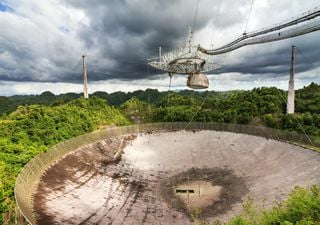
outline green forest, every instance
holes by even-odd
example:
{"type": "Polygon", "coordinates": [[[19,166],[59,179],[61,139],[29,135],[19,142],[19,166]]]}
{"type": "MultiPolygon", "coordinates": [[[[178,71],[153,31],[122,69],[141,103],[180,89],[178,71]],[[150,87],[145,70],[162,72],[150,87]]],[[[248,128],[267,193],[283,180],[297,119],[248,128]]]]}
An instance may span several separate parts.
{"type": "MultiPolygon", "coordinates": [[[[155,89],[148,89],[144,91],[138,91],[126,93],[122,92],[117,92],[109,94],[104,92],[96,92],[91,95],[105,100],[108,105],[112,105],[118,109],[134,122],[191,121],[215,122],[230,123],[235,123],[266,126],[278,129],[283,129],[305,133],[312,136],[320,136],[319,130],[320,124],[320,85],[312,82],[310,85],[296,91],[295,96],[295,115],[286,115],[286,92],[282,90],[273,87],[269,88],[258,88],[248,91],[237,91],[219,92],[209,91],[199,92],[187,90],[176,92],[160,92],[155,89]]],[[[0,113],[4,116],[8,115],[13,112],[20,106],[25,106],[34,104],[46,106],[59,106],[81,97],[81,94],[70,93],[58,95],[55,95],[49,92],[45,92],[39,95],[0,97],[0,113]]]]}
{"type": "MultiPolygon", "coordinates": [[[[71,93],[55,95],[50,92],[45,92],[39,95],[0,97],[0,199],[1,203],[0,214],[0,225],[9,220],[13,225],[15,217],[14,188],[15,179],[25,164],[36,155],[47,150],[50,146],[79,135],[90,132],[105,126],[120,126],[135,123],[188,121],[235,123],[262,126],[298,132],[304,135],[313,136],[316,144],[320,144],[320,84],[312,83],[296,92],[295,107],[296,114],[290,115],[286,114],[286,92],[274,87],[269,88],[265,87],[255,89],[248,91],[237,91],[219,92],[209,91],[199,92],[187,90],[177,92],[171,91],[163,92],[153,89],[126,93],[122,92],[117,92],[110,94],[103,92],[98,92],[91,94],[89,99],[82,98],[80,94],[71,93]]],[[[249,202],[244,205],[246,213],[231,220],[228,224],[320,224],[320,187],[316,186],[308,189],[298,188],[294,189],[288,199],[271,210],[257,213],[249,202]]]]}
{"type": "Polygon", "coordinates": [[[8,115],[2,115],[0,122],[0,183],[0,191],[1,211],[0,224],[2,224],[10,218],[11,224],[14,224],[14,214],[15,210],[14,195],[14,189],[15,179],[25,164],[36,155],[47,150],[51,146],[65,140],[97,129],[102,126],[113,125],[128,125],[130,122],[119,110],[106,104],[105,100],[94,97],[87,99],[82,98],[73,100],[65,104],[54,106],[36,105],[18,106],[16,110],[8,115]]]}

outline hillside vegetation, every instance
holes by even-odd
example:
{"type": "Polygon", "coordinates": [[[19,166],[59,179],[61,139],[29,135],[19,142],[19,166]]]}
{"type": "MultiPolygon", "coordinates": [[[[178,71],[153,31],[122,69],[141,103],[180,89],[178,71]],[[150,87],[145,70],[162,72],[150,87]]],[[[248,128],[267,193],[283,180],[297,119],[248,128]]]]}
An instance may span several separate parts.
{"type": "Polygon", "coordinates": [[[7,116],[3,116],[0,121],[0,181],[0,195],[1,209],[0,224],[4,223],[5,219],[11,218],[11,223],[13,223],[15,208],[13,193],[15,180],[22,167],[31,159],[36,155],[47,150],[51,146],[65,140],[97,129],[101,126],[110,125],[126,125],[130,122],[115,108],[106,104],[104,100],[93,97],[88,100],[81,98],[62,105],[49,107],[41,105],[20,106],[13,112],[7,116]]]}
{"type": "Polygon", "coordinates": [[[259,210],[254,206],[250,200],[244,204],[245,214],[237,216],[230,221],[227,225],[277,225],[275,224],[284,225],[320,225],[320,185],[315,185],[307,189],[299,187],[295,187],[290,194],[287,200],[286,200],[269,210],[259,210]]]}
{"type": "MultiPolygon", "coordinates": [[[[1,205],[0,212],[0,225],[9,220],[13,225],[15,208],[13,193],[15,179],[25,164],[36,155],[47,150],[50,146],[65,140],[94,130],[107,125],[126,125],[131,123],[156,122],[191,121],[235,123],[265,126],[299,132],[305,135],[314,136],[318,144],[320,143],[320,85],[313,83],[308,86],[296,91],[296,113],[292,115],[286,115],[286,92],[276,88],[256,88],[250,91],[208,92],[183,91],[179,92],[161,92],[151,89],[144,91],[137,91],[129,93],[117,92],[110,94],[103,92],[96,92],[87,99],[80,98],[80,94],[71,93],[58,95],[47,92],[34,96],[22,96],[0,97],[0,201],[1,205]]],[[[247,214],[233,219],[229,224],[319,224],[319,210],[319,186],[311,189],[295,189],[288,200],[270,211],[262,212],[256,212],[246,204],[247,214]]]]}
{"type": "MultiPolygon", "coordinates": [[[[97,92],[92,95],[106,100],[109,104],[119,108],[129,117],[135,122],[191,121],[234,123],[257,125],[261,125],[279,129],[284,129],[314,136],[320,136],[320,85],[312,82],[310,85],[296,91],[295,106],[295,115],[286,115],[286,106],[287,92],[273,87],[269,88],[256,88],[250,91],[239,91],[217,92],[211,91],[199,92],[188,90],[177,92],[160,92],[154,89],[141,90],[127,93],[121,92],[117,92],[109,94],[104,92],[97,92]]],[[[56,95],[49,92],[45,92],[40,95],[3,97],[0,97],[0,114],[8,114],[17,109],[18,105],[24,105],[37,104],[49,106],[55,106],[63,104],[80,97],[80,94],[71,93],[56,95]]]]}
{"type": "MultiPolygon", "coordinates": [[[[287,96],[286,92],[276,88],[256,88],[250,91],[239,91],[222,93],[210,92],[195,92],[191,91],[175,92],[168,92],[164,94],[155,93],[157,97],[152,97],[154,91],[149,90],[145,91],[144,95],[141,94],[133,97],[121,105],[121,110],[128,116],[137,122],[160,122],[165,121],[169,122],[178,121],[195,121],[210,122],[233,123],[267,126],[273,128],[299,132],[304,135],[320,137],[320,85],[313,83],[308,86],[300,90],[296,91],[296,97],[295,101],[296,107],[296,113],[292,115],[286,114],[286,100],[287,96]],[[148,91],[151,98],[158,99],[153,102],[148,102],[148,91]]],[[[320,145],[320,140],[317,141],[320,145]]]]}

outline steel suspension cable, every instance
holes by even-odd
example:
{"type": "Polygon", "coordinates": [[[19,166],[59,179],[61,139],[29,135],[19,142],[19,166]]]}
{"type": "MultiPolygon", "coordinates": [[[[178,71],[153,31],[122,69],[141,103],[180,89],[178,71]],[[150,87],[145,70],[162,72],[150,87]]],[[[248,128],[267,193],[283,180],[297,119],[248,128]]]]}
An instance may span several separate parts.
{"type": "Polygon", "coordinates": [[[254,0],[252,0],[251,3],[249,13],[247,18],[246,25],[244,30],[244,34],[246,34],[247,29],[249,22],[250,17],[252,10],[254,2],[254,0]]]}
{"type": "MultiPolygon", "coordinates": [[[[315,67],[313,68],[318,68],[317,67],[310,59],[306,57],[306,56],[301,50],[301,49],[296,46],[297,51],[305,60],[305,61],[313,66],[315,67]]],[[[316,73],[319,78],[320,76],[320,71],[317,69],[316,69],[316,73]]]]}
{"type": "Polygon", "coordinates": [[[192,30],[195,31],[196,27],[196,23],[198,14],[199,2],[201,0],[197,0],[196,4],[196,8],[194,17],[193,22],[192,30]]]}
{"type": "MultiPolygon", "coordinates": [[[[172,80],[172,76],[173,76],[170,72],[169,75],[169,83],[167,97],[167,108],[168,110],[168,107],[171,112],[169,104],[170,102],[170,92],[172,80]]],[[[173,118],[171,120],[173,123],[173,118]]]]}
{"type": "MultiPolygon", "coordinates": [[[[305,130],[300,122],[297,118],[293,116],[293,117],[296,121],[302,130],[305,136],[312,146],[314,147],[314,145],[310,137],[305,130]]],[[[285,98],[279,90],[280,89],[276,88],[281,98],[285,104],[287,104],[287,100],[285,98]]]]}
{"type": "Polygon", "coordinates": [[[201,109],[203,105],[204,105],[207,100],[208,97],[210,93],[209,90],[206,96],[202,102],[199,108],[198,109],[193,115],[191,119],[185,127],[184,129],[188,129],[186,128],[191,124],[195,117],[201,109]]]}
{"type": "MultiPolygon", "coordinates": [[[[150,97],[150,88],[148,88],[148,111],[149,121],[151,118],[151,112],[150,97]]],[[[149,65],[147,62],[147,74],[149,80],[150,74],[149,69],[149,65]]]]}
{"type": "MultiPolygon", "coordinates": [[[[212,24],[214,25],[217,21],[218,16],[220,11],[221,1],[222,0],[219,0],[218,5],[217,12],[216,13],[212,24]]],[[[214,33],[213,31],[211,39],[211,44],[213,50],[213,40],[215,35],[215,31],[214,33]]]]}

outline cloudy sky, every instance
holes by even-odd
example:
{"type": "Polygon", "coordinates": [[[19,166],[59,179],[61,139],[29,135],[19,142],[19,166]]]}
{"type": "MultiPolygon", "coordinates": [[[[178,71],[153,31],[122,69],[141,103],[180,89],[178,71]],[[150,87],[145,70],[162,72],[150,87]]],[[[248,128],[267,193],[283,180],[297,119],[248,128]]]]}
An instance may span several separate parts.
{"type": "MultiPolygon", "coordinates": [[[[252,0],[93,0],[89,1],[79,0],[0,0],[0,95],[29,94],[38,94],[48,90],[54,93],[82,92],[82,78],[81,55],[86,54],[89,86],[89,92],[102,91],[110,92],[119,91],[131,91],[139,89],[154,88],[161,90],[168,90],[169,79],[166,74],[147,67],[146,60],[158,56],[158,47],[162,46],[163,51],[169,50],[185,42],[189,25],[194,25],[194,35],[193,42],[207,48],[218,47],[236,38],[245,31],[249,32],[282,22],[320,5],[319,0],[255,0],[249,15],[252,0]]],[[[283,89],[287,89],[290,63],[291,45],[297,45],[296,87],[300,88],[312,82],[320,83],[320,30],[303,36],[276,42],[244,47],[229,53],[212,58],[221,68],[208,76],[211,90],[249,89],[264,86],[276,86],[283,89]]],[[[172,89],[185,89],[186,76],[177,75],[173,78],[172,89]]]]}

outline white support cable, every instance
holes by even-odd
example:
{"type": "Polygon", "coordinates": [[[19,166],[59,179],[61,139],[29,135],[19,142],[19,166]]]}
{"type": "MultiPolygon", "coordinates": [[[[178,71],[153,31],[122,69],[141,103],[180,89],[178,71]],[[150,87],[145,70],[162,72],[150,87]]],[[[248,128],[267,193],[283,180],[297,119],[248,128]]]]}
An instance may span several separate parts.
{"type": "MultiPolygon", "coordinates": [[[[312,146],[315,147],[310,137],[307,133],[298,119],[294,116],[293,117],[296,121],[302,130],[305,136],[312,146]]],[[[277,87],[276,89],[278,92],[281,98],[286,105],[287,103],[287,102],[285,98],[279,90],[277,87]]]]}
{"type": "MultiPolygon", "coordinates": [[[[212,23],[212,25],[215,25],[216,24],[219,13],[220,12],[221,0],[219,0],[218,5],[218,6],[214,19],[212,23]]],[[[213,50],[213,41],[215,34],[215,32],[212,32],[211,41],[211,45],[213,50]]]]}
{"type": "MultiPolygon", "coordinates": [[[[196,28],[197,15],[198,16],[199,2],[201,0],[197,0],[196,5],[196,9],[193,22],[193,27],[192,28],[194,32],[196,28]]],[[[192,33],[194,33],[193,31],[192,33]]]]}
{"type": "Polygon", "coordinates": [[[199,112],[202,108],[202,107],[205,103],[206,102],[210,92],[208,92],[205,98],[198,109],[193,115],[193,116],[186,126],[185,127],[184,129],[188,129],[187,128],[191,123],[193,121],[195,117],[199,112]]]}
{"type": "MultiPolygon", "coordinates": [[[[149,120],[151,120],[151,110],[150,95],[150,88],[148,88],[148,112],[149,120]]],[[[147,74],[148,80],[150,78],[150,74],[149,65],[147,62],[147,74]]]]}
{"type": "MultiPolygon", "coordinates": [[[[298,54],[299,54],[304,58],[306,62],[310,64],[315,68],[317,68],[317,66],[308,58],[306,56],[301,50],[300,48],[296,46],[296,47],[298,54]]],[[[315,69],[316,74],[319,78],[320,77],[320,73],[319,69],[315,69]]]]}
{"type": "Polygon", "coordinates": [[[246,25],[244,30],[244,34],[246,34],[247,29],[249,22],[249,21],[251,14],[254,3],[254,0],[251,0],[251,3],[249,13],[247,18],[246,25]]]}
{"type": "MultiPolygon", "coordinates": [[[[170,102],[170,93],[172,78],[173,74],[169,73],[169,79],[170,77],[169,83],[167,97],[167,106],[165,107],[169,108],[169,109],[171,112],[169,104],[170,102]]],[[[171,122],[173,122],[173,119],[171,119],[171,122]]],[[[166,122],[168,122],[167,120],[166,122]]]]}

